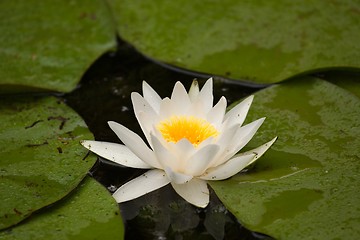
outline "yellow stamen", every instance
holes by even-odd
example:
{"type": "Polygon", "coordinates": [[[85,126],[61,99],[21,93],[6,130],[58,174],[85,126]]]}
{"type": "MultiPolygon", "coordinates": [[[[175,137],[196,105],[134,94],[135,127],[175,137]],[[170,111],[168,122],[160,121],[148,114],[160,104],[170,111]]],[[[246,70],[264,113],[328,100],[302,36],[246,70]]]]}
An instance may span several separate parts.
{"type": "Polygon", "coordinates": [[[191,116],[171,116],[171,117],[162,121],[157,125],[157,129],[159,130],[166,141],[171,142],[175,142],[175,143],[184,138],[188,139],[194,146],[196,146],[206,139],[210,137],[216,137],[219,133],[215,127],[210,123],[204,119],[191,116]]]}

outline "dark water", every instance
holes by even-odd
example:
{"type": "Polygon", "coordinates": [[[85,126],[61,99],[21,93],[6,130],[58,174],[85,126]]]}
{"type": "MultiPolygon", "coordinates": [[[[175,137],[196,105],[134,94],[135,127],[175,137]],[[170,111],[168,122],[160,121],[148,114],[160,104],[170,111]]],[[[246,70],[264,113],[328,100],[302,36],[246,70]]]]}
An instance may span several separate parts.
{"type": "MultiPolygon", "coordinates": [[[[139,134],[143,136],[140,128],[133,113],[130,97],[131,91],[141,92],[142,80],[146,80],[162,97],[170,96],[173,87],[176,81],[181,81],[187,89],[197,74],[184,73],[157,64],[145,58],[139,54],[130,46],[120,41],[118,51],[105,54],[85,73],[79,87],[71,93],[65,96],[66,102],[82,116],[97,140],[113,142],[121,142],[107,125],[107,121],[112,120],[120,123],[139,134]]],[[[211,201],[208,207],[204,209],[194,207],[178,196],[170,186],[167,186],[137,199],[119,205],[122,213],[126,228],[126,239],[234,239],[272,239],[266,236],[249,231],[240,225],[236,219],[223,205],[211,190],[211,201]]],[[[89,173],[107,188],[110,192],[114,192],[119,186],[141,174],[142,170],[120,167],[100,159],[89,173]]],[[[230,103],[250,94],[258,89],[238,85],[238,83],[214,79],[214,98],[216,102],[221,96],[225,96],[230,103]]],[[[201,86],[206,79],[198,78],[201,86]]]]}

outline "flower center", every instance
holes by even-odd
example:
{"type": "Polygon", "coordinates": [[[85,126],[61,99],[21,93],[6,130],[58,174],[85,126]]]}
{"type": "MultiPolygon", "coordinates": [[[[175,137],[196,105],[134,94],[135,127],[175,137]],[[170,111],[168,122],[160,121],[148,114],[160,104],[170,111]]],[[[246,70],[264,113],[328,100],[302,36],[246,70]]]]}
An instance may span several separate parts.
{"type": "Polygon", "coordinates": [[[194,146],[196,146],[206,139],[210,137],[216,137],[219,133],[213,125],[204,119],[200,118],[197,118],[193,116],[171,116],[171,117],[160,122],[157,126],[157,128],[161,133],[164,139],[168,142],[175,142],[175,143],[184,138],[188,139],[194,146]]]}

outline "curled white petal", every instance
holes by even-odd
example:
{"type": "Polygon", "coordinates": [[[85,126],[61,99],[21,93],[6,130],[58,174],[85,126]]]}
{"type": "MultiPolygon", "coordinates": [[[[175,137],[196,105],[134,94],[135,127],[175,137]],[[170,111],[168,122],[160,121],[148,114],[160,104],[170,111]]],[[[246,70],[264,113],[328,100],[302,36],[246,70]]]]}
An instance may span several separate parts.
{"type": "Polygon", "coordinates": [[[87,141],[81,141],[81,144],[86,148],[100,156],[106,159],[119,164],[127,167],[148,169],[153,167],[143,161],[133,153],[130,149],[125,146],[121,144],[105,142],[97,141],[85,140],[87,141]]]}
{"type": "Polygon", "coordinates": [[[140,137],[136,134],[120,124],[110,121],[108,123],[110,127],[124,144],[136,155],[145,162],[151,166],[155,168],[161,168],[161,166],[160,165],[156,159],[155,155],[152,150],[148,147],[140,137]]]}
{"type": "Polygon", "coordinates": [[[128,201],[134,199],[167,185],[171,181],[167,177],[164,171],[156,169],[148,171],[145,173],[134,179],[121,186],[113,195],[113,196],[118,203],[128,201]]]}
{"type": "Polygon", "coordinates": [[[239,172],[252,162],[256,155],[252,153],[249,154],[240,156],[231,159],[225,163],[219,166],[212,168],[208,169],[200,178],[206,180],[221,180],[226,179],[238,173],[239,172]]]}
{"type": "Polygon", "coordinates": [[[171,184],[176,192],[183,198],[188,202],[194,205],[199,207],[204,208],[208,205],[209,201],[209,192],[206,181],[200,179],[194,178],[192,180],[184,184],[179,184],[171,183],[171,184]]]}
{"type": "Polygon", "coordinates": [[[227,126],[231,126],[235,124],[237,124],[242,125],[246,117],[254,97],[255,96],[251,95],[238,104],[228,112],[227,112],[225,116],[224,121],[227,121],[227,126]]]}

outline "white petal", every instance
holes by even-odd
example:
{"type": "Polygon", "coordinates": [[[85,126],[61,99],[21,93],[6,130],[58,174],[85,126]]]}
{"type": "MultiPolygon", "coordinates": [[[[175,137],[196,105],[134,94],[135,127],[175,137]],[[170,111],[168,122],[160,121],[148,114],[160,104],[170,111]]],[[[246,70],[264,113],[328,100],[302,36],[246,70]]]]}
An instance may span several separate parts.
{"type": "Polygon", "coordinates": [[[167,167],[165,167],[165,171],[168,177],[172,183],[181,184],[183,184],[189,182],[193,177],[193,176],[173,171],[171,168],[167,167]]]}
{"type": "Polygon", "coordinates": [[[81,144],[86,148],[100,156],[106,159],[125,166],[135,168],[141,168],[146,169],[153,167],[143,161],[139,158],[131,151],[125,146],[121,144],[107,142],[93,141],[88,140],[86,141],[81,141],[81,144]]]}
{"type": "Polygon", "coordinates": [[[208,137],[208,138],[202,141],[196,148],[198,150],[199,150],[204,147],[210,144],[216,143],[217,142],[217,138],[215,137],[208,137]]]}
{"type": "Polygon", "coordinates": [[[213,106],[213,82],[212,78],[209,78],[204,85],[201,90],[198,96],[198,100],[200,100],[204,105],[204,109],[202,110],[206,113],[210,111],[213,106]]]}
{"type": "Polygon", "coordinates": [[[245,119],[251,105],[254,96],[253,95],[248,97],[247,98],[238,104],[228,112],[226,114],[224,120],[226,121],[227,119],[227,126],[231,126],[237,124],[242,125],[245,119]]]}
{"type": "Polygon", "coordinates": [[[195,102],[198,97],[199,91],[199,85],[197,80],[195,80],[193,81],[188,94],[191,101],[191,102],[195,102]]]}
{"type": "Polygon", "coordinates": [[[207,113],[208,113],[204,107],[205,105],[201,99],[198,99],[198,100],[192,103],[190,108],[188,112],[190,116],[191,115],[199,118],[203,118],[206,119],[207,113]]]}
{"type": "MultiPolygon", "coordinates": [[[[153,127],[151,133],[150,131],[150,137],[151,135],[151,134],[154,135],[155,138],[166,148],[168,148],[168,144],[169,144],[164,138],[161,132],[155,127],[153,127]]],[[[151,136],[150,138],[150,142],[153,147],[152,139],[151,136]]]]}
{"type": "Polygon", "coordinates": [[[185,173],[189,175],[196,176],[203,174],[207,168],[210,163],[216,155],[220,148],[218,145],[211,144],[204,147],[191,156],[186,162],[186,164],[185,173]]]}
{"type": "Polygon", "coordinates": [[[158,116],[154,117],[147,115],[149,114],[144,112],[140,112],[137,114],[137,118],[140,125],[148,143],[149,143],[151,147],[153,147],[152,144],[151,140],[150,133],[154,131],[153,126],[154,126],[154,122],[158,122],[158,116]]]}
{"type": "Polygon", "coordinates": [[[220,136],[216,137],[218,138],[217,143],[221,148],[222,149],[224,149],[231,144],[231,141],[239,128],[241,128],[237,125],[235,125],[231,127],[223,130],[223,132],[221,132],[220,136]]]}
{"type": "Polygon", "coordinates": [[[134,109],[135,114],[137,114],[139,112],[145,112],[151,115],[152,116],[156,116],[157,114],[153,108],[151,106],[140,94],[136,92],[132,92],[131,94],[131,98],[134,109]]]}
{"type": "Polygon", "coordinates": [[[249,165],[256,161],[259,158],[268,150],[277,139],[277,137],[274,138],[268,142],[256,148],[243,153],[238,154],[233,157],[235,157],[250,154],[252,153],[256,155],[255,156],[254,159],[250,162],[247,164],[249,165]]]}
{"type": "Polygon", "coordinates": [[[179,157],[177,158],[186,161],[196,150],[196,148],[194,146],[188,139],[184,138],[175,143],[173,142],[168,142],[167,145],[168,149],[174,153],[174,154],[179,157]]]}
{"type": "Polygon", "coordinates": [[[131,93],[131,97],[134,109],[134,112],[140,126],[148,142],[149,140],[149,135],[150,129],[153,124],[153,122],[157,120],[158,119],[157,114],[155,111],[145,99],[139,94],[135,92],[131,93]]]}
{"type": "Polygon", "coordinates": [[[250,141],[257,131],[262,124],[265,119],[266,118],[261,118],[246,125],[238,129],[233,137],[228,143],[219,157],[213,165],[214,167],[222,164],[230,158],[239,151],[250,141]]]}
{"type": "Polygon", "coordinates": [[[175,106],[177,114],[178,115],[182,115],[186,114],[191,104],[189,97],[184,87],[180,82],[176,82],[171,96],[171,100],[175,106]]]}
{"type": "Polygon", "coordinates": [[[174,111],[176,111],[176,109],[174,109],[174,105],[172,101],[168,98],[165,98],[161,101],[159,115],[160,120],[162,120],[171,116],[174,115],[174,111]]]}
{"type": "MultiPolygon", "coordinates": [[[[217,137],[217,139],[216,143],[219,147],[220,148],[217,154],[209,164],[208,167],[213,167],[217,166],[223,162],[228,159],[233,155],[236,153],[231,153],[232,155],[228,157],[230,151],[229,146],[233,145],[232,140],[233,138],[239,128],[239,126],[235,125],[225,130],[221,135],[217,137]]],[[[208,140],[207,138],[204,142],[208,140]]],[[[202,143],[199,145],[202,146],[202,143]]]]}
{"type": "Polygon", "coordinates": [[[122,125],[115,122],[109,121],[108,123],[110,127],[124,144],[136,155],[145,162],[151,166],[155,168],[160,168],[160,164],[157,161],[155,155],[152,150],[148,147],[140,137],[136,134],[122,125]]]}
{"type": "Polygon", "coordinates": [[[166,185],[170,182],[166,175],[164,171],[156,169],[148,171],[140,176],[128,182],[120,187],[113,195],[118,203],[128,201],[136,198],[146,194],[150,192],[160,188],[166,185]]]}
{"type": "Polygon", "coordinates": [[[160,168],[165,169],[166,167],[170,167],[173,171],[177,171],[177,172],[181,171],[181,166],[178,164],[181,163],[177,161],[177,156],[176,156],[166,148],[162,145],[158,138],[152,134],[151,135],[151,141],[153,145],[154,152],[158,161],[161,165],[162,167],[160,168]]]}
{"type": "Polygon", "coordinates": [[[217,128],[218,128],[223,121],[226,109],[227,104],[226,99],[225,97],[221,97],[217,104],[208,112],[206,119],[211,123],[217,128]]]}
{"type": "Polygon", "coordinates": [[[220,180],[225,179],[234,175],[241,170],[254,162],[259,158],[270,148],[272,144],[276,141],[277,137],[259,147],[246,152],[235,155],[234,157],[225,163],[217,167],[209,169],[206,173],[199,178],[207,180],[220,180]]]}
{"type": "Polygon", "coordinates": [[[217,167],[208,169],[205,174],[200,177],[201,179],[208,180],[221,180],[226,179],[234,175],[239,172],[247,166],[253,160],[256,155],[252,153],[249,154],[240,156],[231,159],[225,163],[217,167]]]}
{"type": "Polygon", "coordinates": [[[150,105],[155,111],[155,112],[159,113],[161,98],[157,93],[147,82],[143,81],[143,85],[142,86],[143,90],[143,94],[144,98],[150,105]]]}
{"type": "Polygon", "coordinates": [[[253,137],[262,124],[264,122],[265,118],[261,118],[246,125],[238,129],[238,130],[232,140],[235,143],[233,151],[235,153],[242,149],[253,137]]]}
{"type": "Polygon", "coordinates": [[[195,179],[193,179],[187,183],[183,184],[179,184],[171,183],[175,191],[183,198],[188,202],[198,207],[204,208],[208,205],[209,201],[209,192],[206,181],[194,178],[195,179]]]}

